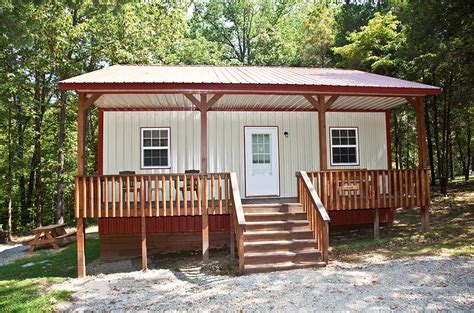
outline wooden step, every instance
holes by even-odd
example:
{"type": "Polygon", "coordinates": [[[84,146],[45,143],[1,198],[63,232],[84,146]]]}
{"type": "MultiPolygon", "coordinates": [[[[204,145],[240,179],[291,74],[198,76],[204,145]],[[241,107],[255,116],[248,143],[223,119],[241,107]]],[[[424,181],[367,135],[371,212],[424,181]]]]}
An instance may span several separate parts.
{"type": "Polygon", "coordinates": [[[320,251],[314,248],[312,249],[307,249],[291,251],[283,251],[279,250],[275,251],[251,252],[244,252],[244,264],[261,264],[289,262],[305,262],[320,261],[321,255],[320,251]]]}
{"type": "Polygon", "coordinates": [[[258,221],[276,221],[297,220],[306,220],[307,218],[307,214],[303,212],[257,212],[255,213],[245,213],[245,219],[247,222],[258,221]]]}
{"type": "Polygon", "coordinates": [[[313,235],[312,231],[308,230],[272,230],[268,231],[260,230],[253,231],[246,231],[244,234],[244,238],[245,242],[261,241],[272,240],[284,240],[305,239],[312,239],[313,235]]]}
{"type": "Polygon", "coordinates": [[[243,205],[243,207],[244,213],[248,213],[269,212],[304,212],[303,209],[302,205],[299,203],[287,203],[285,204],[249,204],[243,205]]]}
{"type": "Polygon", "coordinates": [[[309,222],[306,220],[290,220],[286,221],[268,221],[246,222],[246,230],[251,230],[249,231],[256,230],[309,230],[309,222]]]}
{"type": "Polygon", "coordinates": [[[326,266],[326,263],[322,261],[310,261],[308,262],[285,262],[273,264],[266,263],[264,264],[244,264],[244,274],[259,273],[277,271],[296,269],[309,268],[315,268],[322,267],[326,266]]]}
{"type": "Polygon", "coordinates": [[[314,249],[316,246],[316,240],[312,239],[296,239],[292,240],[278,240],[260,241],[256,241],[244,242],[244,252],[253,252],[276,251],[291,251],[309,249],[314,249]]]}

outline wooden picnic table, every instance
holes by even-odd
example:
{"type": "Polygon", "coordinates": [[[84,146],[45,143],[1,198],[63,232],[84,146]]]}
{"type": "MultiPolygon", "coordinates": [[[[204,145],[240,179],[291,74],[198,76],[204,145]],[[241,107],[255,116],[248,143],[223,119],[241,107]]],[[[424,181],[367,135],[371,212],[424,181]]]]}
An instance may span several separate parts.
{"type": "Polygon", "coordinates": [[[54,224],[51,225],[39,227],[33,230],[35,237],[32,241],[29,242],[30,247],[29,251],[31,252],[35,250],[37,246],[46,245],[52,245],[54,249],[59,249],[59,246],[65,243],[70,242],[69,239],[77,233],[75,232],[67,233],[65,227],[66,229],[66,224],[54,224]]]}

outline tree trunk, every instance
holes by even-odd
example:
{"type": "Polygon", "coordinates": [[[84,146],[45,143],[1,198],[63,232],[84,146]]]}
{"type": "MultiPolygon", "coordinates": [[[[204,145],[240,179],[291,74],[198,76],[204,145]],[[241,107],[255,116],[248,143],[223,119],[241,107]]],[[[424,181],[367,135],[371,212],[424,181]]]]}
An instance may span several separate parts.
{"type": "Polygon", "coordinates": [[[450,139],[450,143],[448,153],[449,151],[449,161],[450,175],[450,179],[453,180],[455,179],[454,166],[453,149],[452,139],[450,139]]]}
{"type": "Polygon", "coordinates": [[[433,143],[431,131],[431,124],[430,119],[429,110],[425,110],[425,122],[427,135],[428,151],[431,175],[431,185],[434,186],[436,185],[436,178],[434,162],[433,149],[433,143]]]}
{"type": "MultiPolygon", "coordinates": [[[[8,237],[8,241],[11,242],[12,240],[12,200],[13,178],[13,173],[12,169],[13,161],[12,136],[12,119],[11,104],[12,103],[8,102],[8,158],[8,168],[7,175],[8,183],[7,187],[8,207],[8,219],[7,223],[8,237]]],[[[13,100],[15,97],[15,95],[12,95],[13,100]]]]}
{"type": "Polygon", "coordinates": [[[65,91],[61,91],[60,96],[60,108],[59,129],[58,146],[59,154],[58,152],[57,186],[56,209],[56,217],[55,219],[56,223],[64,223],[64,192],[65,188],[64,177],[64,170],[65,148],[66,119],[66,113],[67,95],[65,91]]]}

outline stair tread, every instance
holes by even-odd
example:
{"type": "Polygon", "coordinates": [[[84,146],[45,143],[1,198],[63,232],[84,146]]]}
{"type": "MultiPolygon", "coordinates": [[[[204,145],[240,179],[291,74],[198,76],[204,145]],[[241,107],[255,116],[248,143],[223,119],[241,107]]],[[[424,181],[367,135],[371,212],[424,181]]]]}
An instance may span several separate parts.
{"type": "Polygon", "coordinates": [[[265,203],[261,204],[242,204],[243,208],[257,208],[274,207],[295,206],[302,207],[302,204],[298,203],[265,203]]]}
{"type": "Polygon", "coordinates": [[[314,253],[320,254],[320,251],[314,248],[310,248],[312,249],[300,249],[291,251],[279,250],[270,251],[258,252],[244,252],[244,257],[263,257],[282,256],[293,256],[307,254],[316,254],[314,253]]]}
{"type": "Polygon", "coordinates": [[[258,221],[246,222],[246,225],[251,225],[249,226],[256,225],[263,225],[282,224],[309,224],[309,221],[305,220],[286,220],[282,221],[258,221]]]}
{"type": "Polygon", "coordinates": [[[256,216],[292,216],[306,213],[302,211],[300,212],[253,212],[245,213],[244,212],[245,216],[251,216],[249,217],[256,216]]]}
{"type": "Polygon", "coordinates": [[[291,240],[264,240],[260,241],[244,242],[244,246],[251,246],[266,245],[270,244],[275,245],[283,245],[295,243],[307,243],[311,244],[316,243],[316,239],[293,239],[291,240]]]}
{"type": "Polygon", "coordinates": [[[246,230],[244,234],[245,235],[279,235],[297,233],[311,233],[312,231],[308,229],[308,230],[302,229],[304,230],[295,229],[297,230],[246,230]]]}
{"type": "Polygon", "coordinates": [[[250,264],[246,264],[244,265],[244,269],[271,269],[276,270],[280,269],[304,267],[323,267],[327,264],[323,261],[286,261],[288,262],[272,263],[250,264]]]}

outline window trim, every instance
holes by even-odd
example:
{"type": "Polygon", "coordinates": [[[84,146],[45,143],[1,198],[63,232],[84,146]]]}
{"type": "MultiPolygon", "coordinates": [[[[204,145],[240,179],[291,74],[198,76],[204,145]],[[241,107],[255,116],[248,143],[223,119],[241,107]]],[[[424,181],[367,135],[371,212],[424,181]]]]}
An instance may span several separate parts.
{"type": "Polygon", "coordinates": [[[333,166],[360,166],[360,155],[359,132],[359,128],[354,126],[338,126],[336,127],[330,127],[329,129],[330,155],[330,165],[333,166]],[[356,134],[356,142],[355,146],[356,150],[356,162],[350,163],[334,163],[333,156],[333,147],[354,147],[354,145],[337,145],[333,146],[333,136],[332,131],[335,130],[355,130],[356,134]]]}
{"type": "Polygon", "coordinates": [[[140,130],[139,141],[140,139],[140,168],[145,170],[156,169],[170,169],[171,167],[171,127],[141,127],[140,130]],[[166,130],[168,133],[168,143],[167,147],[157,148],[159,147],[151,148],[154,150],[163,150],[167,149],[168,164],[165,166],[145,166],[144,163],[144,150],[146,149],[150,149],[150,147],[144,147],[143,142],[143,132],[146,130],[166,130]]]}

